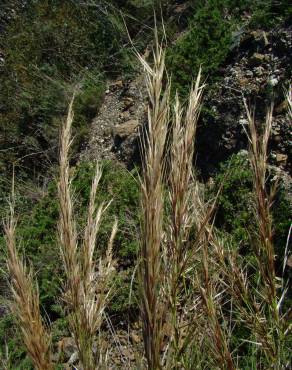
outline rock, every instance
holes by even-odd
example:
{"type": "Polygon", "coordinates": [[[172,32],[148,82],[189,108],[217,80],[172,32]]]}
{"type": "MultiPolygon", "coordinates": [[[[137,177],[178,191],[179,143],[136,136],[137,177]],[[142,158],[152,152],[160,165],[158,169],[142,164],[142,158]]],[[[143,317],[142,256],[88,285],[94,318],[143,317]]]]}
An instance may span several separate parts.
{"type": "Polygon", "coordinates": [[[252,31],[251,34],[255,42],[260,46],[265,47],[269,45],[269,41],[266,32],[261,30],[254,30],[256,31],[252,31]]]}
{"type": "Polygon", "coordinates": [[[253,76],[253,72],[251,70],[247,70],[245,74],[247,76],[245,77],[252,78],[253,76]]]}
{"type": "Polygon", "coordinates": [[[130,97],[128,97],[123,100],[124,108],[125,110],[130,108],[134,103],[134,99],[130,97]]]}
{"type": "Polygon", "coordinates": [[[268,46],[270,43],[268,39],[267,35],[265,31],[263,31],[263,37],[265,46],[268,46]]]}
{"type": "Polygon", "coordinates": [[[257,66],[259,67],[254,68],[255,74],[260,77],[261,76],[263,75],[264,69],[262,66],[257,66]]]}
{"type": "Polygon", "coordinates": [[[258,53],[254,53],[250,59],[250,65],[257,66],[261,64],[266,60],[266,56],[263,54],[258,53]]]}
{"type": "Polygon", "coordinates": [[[57,352],[53,352],[51,355],[51,361],[54,363],[58,363],[60,359],[60,354],[57,352]]]}
{"type": "Polygon", "coordinates": [[[140,337],[136,334],[137,333],[131,332],[131,338],[132,342],[137,344],[141,342],[141,341],[140,337]]]}
{"type": "Polygon", "coordinates": [[[274,87],[275,86],[279,83],[279,81],[276,77],[272,76],[269,80],[268,82],[270,86],[274,87]]]}
{"type": "Polygon", "coordinates": [[[76,351],[77,349],[74,339],[71,337],[64,337],[57,343],[58,351],[59,355],[63,355],[65,360],[67,362],[76,351]]]}
{"type": "Polygon", "coordinates": [[[278,153],[276,155],[276,161],[278,165],[285,165],[287,162],[288,156],[286,154],[278,153]]]}
{"type": "Polygon", "coordinates": [[[239,124],[243,126],[248,126],[248,120],[245,118],[240,118],[239,120],[239,124]]]}
{"type": "Polygon", "coordinates": [[[127,110],[122,112],[121,112],[119,116],[120,116],[121,119],[125,121],[125,120],[129,120],[131,116],[130,112],[127,110]]]}
{"type": "Polygon", "coordinates": [[[175,12],[173,13],[179,14],[183,13],[190,5],[188,2],[185,2],[185,3],[177,5],[175,7],[173,11],[175,12]]]}
{"type": "Polygon", "coordinates": [[[68,361],[68,364],[75,364],[79,359],[78,353],[77,351],[73,353],[68,361]]]}
{"type": "Polygon", "coordinates": [[[243,88],[247,86],[249,83],[250,82],[248,78],[239,78],[239,80],[238,80],[241,87],[243,87],[243,88]]]}
{"type": "Polygon", "coordinates": [[[286,99],[276,107],[275,110],[276,113],[283,113],[287,111],[288,107],[288,103],[286,99]]]}
{"type": "Polygon", "coordinates": [[[123,140],[132,135],[135,133],[139,125],[139,121],[137,120],[130,120],[122,124],[115,126],[112,130],[112,134],[113,136],[123,140]]]}
{"type": "Polygon", "coordinates": [[[238,154],[240,156],[243,158],[248,158],[249,154],[249,152],[247,150],[243,149],[239,151],[238,154]]]}
{"type": "Polygon", "coordinates": [[[113,91],[123,88],[123,81],[121,80],[117,80],[110,84],[110,90],[113,91]]]}
{"type": "Polygon", "coordinates": [[[135,356],[133,352],[126,346],[124,347],[122,347],[122,353],[124,357],[128,360],[133,361],[135,360],[135,356]]]}
{"type": "Polygon", "coordinates": [[[274,138],[274,140],[277,144],[281,143],[281,139],[282,139],[280,135],[276,135],[274,138]]]}

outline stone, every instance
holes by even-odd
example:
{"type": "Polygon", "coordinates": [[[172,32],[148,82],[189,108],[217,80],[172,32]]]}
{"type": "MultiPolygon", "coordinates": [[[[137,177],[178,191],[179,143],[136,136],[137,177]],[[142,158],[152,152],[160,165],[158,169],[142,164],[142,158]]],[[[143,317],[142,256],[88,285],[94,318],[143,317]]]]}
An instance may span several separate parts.
{"type": "Polygon", "coordinates": [[[270,43],[268,39],[267,35],[265,31],[263,31],[263,37],[265,46],[268,46],[270,43]]]}
{"type": "Polygon", "coordinates": [[[118,90],[116,89],[121,89],[123,86],[123,81],[121,80],[117,80],[110,84],[110,90],[113,91],[118,90]]]}
{"type": "Polygon", "coordinates": [[[57,344],[58,349],[58,353],[59,355],[63,354],[65,358],[66,361],[70,359],[72,355],[76,352],[77,348],[74,340],[72,337],[63,337],[57,344]]]}
{"type": "Polygon", "coordinates": [[[276,155],[276,161],[278,165],[285,165],[287,161],[288,157],[286,154],[278,153],[276,155]]]}
{"type": "Polygon", "coordinates": [[[240,118],[239,120],[239,124],[243,126],[248,126],[248,120],[245,118],[240,118]]]}
{"type": "Polygon", "coordinates": [[[132,342],[137,344],[141,342],[140,338],[136,333],[132,332],[131,333],[131,338],[132,342]]]}
{"type": "Polygon", "coordinates": [[[124,108],[125,110],[130,108],[134,103],[134,99],[130,97],[128,97],[123,100],[124,106],[124,108]]]}
{"type": "Polygon", "coordinates": [[[248,158],[249,154],[249,152],[245,149],[243,149],[239,151],[238,154],[240,156],[243,158],[248,158]]]}
{"type": "Polygon", "coordinates": [[[121,350],[123,355],[127,360],[133,361],[135,360],[135,356],[133,352],[129,350],[131,349],[127,348],[127,346],[124,347],[123,346],[121,350]]]}
{"type": "Polygon", "coordinates": [[[272,76],[269,80],[269,85],[273,87],[277,85],[279,82],[279,81],[276,77],[272,76]]]}
{"type": "Polygon", "coordinates": [[[137,120],[130,120],[122,124],[115,126],[112,130],[112,135],[115,137],[117,137],[123,140],[132,135],[135,133],[139,125],[139,121],[137,120]]]}
{"type": "Polygon", "coordinates": [[[245,77],[252,78],[253,76],[253,72],[251,70],[247,70],[245,74],[247,76],[245,77]]]}
{"type": "Polygon", "coordinates": [[[277,144],[281,143],[281,139],[282,139],[280,135],[275,135],[274,140],[277,144]]]}
{"type": "Polygon", "coordinates": [[[275,112],[278,113],[285,113],[287,111],[288,107],[288,103],[286,99],[280,103],[275,109],[275,112]]]}
{"type": "Polygon", "coordinates": [[[177,5],[174,9],[174,13],[179,14],[183,13],[186,9],[190,6],[188,2],[185,3],[177,5]]]}
{"type": "Polygon", "coordinates": [[[254,53],[250,59],[250,63],[251,65],[255,65],[256,66],[261,64],[266,60],[266,56],[263,54],[258,53],[254,53]]]}
{"type": "Polygon", "coordinates": [[[77,351],[73,353],[68,361],[68,364],[75,364],[79,359],[78,353],[77,351]]]}
{"type": "Polygon", "coordinates": [[[122,112],[121,112],[119,116],[120,116],[121,119],[125,121],[125,120],[129,120],[131,116],[130,112],[127,110],[122,112]]]}
{"type": "Polygon", "coordinates": [[[259,67],[254,68],[255,74],[258,76],[262,76],[264,71],[264,68],[261,66],[257,66],[259,67]]]}
{"type": "Polygon", "coordinates": [[[261,30],[254,30],[256,31],[252,31],[251,34],[254,39],[254,41],[260,45],[258,46],[267,47],[269,45],[269,41],[266,32],[261,30]]]}
{"type": "Polygon", "coordinates": [[[241,87],[246,87],[250,82],[251,81],[247,78],[239,78],[239,80],[238,80],[241,87]]]}

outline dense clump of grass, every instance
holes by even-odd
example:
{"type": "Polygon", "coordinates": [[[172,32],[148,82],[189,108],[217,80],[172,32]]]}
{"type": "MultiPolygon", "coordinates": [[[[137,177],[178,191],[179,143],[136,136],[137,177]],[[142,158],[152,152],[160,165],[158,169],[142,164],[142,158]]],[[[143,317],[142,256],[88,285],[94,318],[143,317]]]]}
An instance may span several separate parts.
{"type": "MultiPolygon", "coordinates": [[[[69,151],[71,144],[71,127],[73,119],[73,113],[72,108],[74,99],[70,104],[67,118],[64,122],[60,144],[60,178],[58,184],[58,197],[60,210],[59,237],[66,279],[64,295],[64,300],[66,304],[66,311],[69,316],[69,324],[78,348],[79,357],[84,369],[95,369],[101,355],[101,350],[93,351],[93,345],[97,343],[97,333],[101,327],[103,312],[111,292],[110,287],[114,270],[112,254],[113,242],[117,229],[117,221],[114,222],[105,257],[100,257],[97,264],[94,257],[98,230],[103,215],[109,203],[96,206],[96,196],[98,184],[102,173],[98,163],[92,184],[88,208],[87,222],[85,227],[83,240],[81,248],[79,248],[76,224],[74,217],[69,160],[69,151]]],[[[37,369],[52,369],[50,346],[50,336],[43,325],[39,307],[39,296],[38,291],[33,285],[33,277],[17,254],[15,236],[16,225],[13,205],[11,205],[11,214],[5,226],[6,243],[8,251],[7,263],[12,280],[13,311],[19,320],[24,344],[34,364],[37,369]]]]}
{"type": "MultiPolygon", "coordinates": [[[[188,103],[184,108],[176,96],[173,106],[170,97],[170,81],[165,74],[165,54],[156,37],[152,66],[138,54],[145,72],[149,97],[147,126],[142,138],[141,209],[141,228],[137,238],[140,248],[137,266],[139,273],[139,297],[144,354],[136,362],[151,370],[209,368],[235,369],[246,367],[264,369],[271,367],[279,370],[288,365],[289,357],[288,353],[291,325],[285,304],[288,287],[283,275],[280,285],[276,270],[271,209],[277,186],[267,187],[268,157],[268,142],[272,125],[272,107],[268,110],[263,128],[259,130],[250,111],[246,106],[248,122],[249,159],[251,166],[252,188],[253,231],[245,241],[251,247],[248,258],[240,253],[240,245],[229,244],[228,238],[215,227],[215,210],[224,182],[212,199],[206,200],[204,191],[195,174],[193,163],[195,137],[204,86],[200,82],[200,70],[190,93],[188,103]]],[[[112,253],[117,224],[113,216],[111,232],[105,253],[96,260],[96,249],[100,246],[97,234],[109,202],[96,203],[98,185],[101,179],[101,168],[97,165],[91,187],[84,230],[78,230],[72,191],[72,178],[69,165],[69,154],[71,143],[71,128],[73,120],[73,99],[63,126],[60,143],[60,172],[58,184],[58,201],[60,212],[58,234],[65,275],[64,293],[63,298],[70,329],[76,344],[81,366],[87,370],[105,367],[105,351],[100,340],[105,309],[109,304],[110,294],[114,293],[113,276],[115,269],[112,253]]],[[[37,369],[51,369],[50,334],[40,317],[38,292],[34,287],[31,273],[27,272],[16,252],[14,211],[13,206],[5,228],[8,254],[8,266],[12,281],[12,297],[27,351],[37,369]]],[[[284,270],[288,254],[287,247],[284,254],[284,270]]],[[[287,99],[291,110],[290,92],[287,99]]]]}
{"type": "Polygon", "coordinates": [[[286,365],[289,325],[286,315],[280,310],[287,290],[279,290],[276,276],[271,209],[276,189],[273,185],[269,193],[266,183],[268,163],[268,142],[272,125],[272,109],[268,110],[263,133],[258,133],[252,113],[246,108],[249,125],[248,139],[253,187],[255,231],[249,238],[254,264],[252,274],[244,258],[239,253],[239,249],[230,249],[227,241],[220,237],[213,225],[213,212],[217,198],[209,204],[201,197],[192,167],[193,143],[201,92],[199,74],[195,87],[191,92],[188,109],[184,115],[177,97],[174,108],[174,117],[170,116],[169,81],[163,86],[164,55],[157,43],[154,55],[154,64],[152,68],[140,57],[146,72],[146,78],[149,94],[148,121],[148,131],[143,147],[144,163],[141,187],[143,216],[142,220],[140,276],[144,346],[149,369],[170,368],[180,368],[184,363],[184,357],[191,345],[198,350],[202,345],[210,356],[206,364],[231,369],[236,369],[240,348],[232,348],[232,324],[236,327],[238,322],[246,328],[257,364],[261,368],[271,364],[278,369],[286,365]],[[171,121],[173,126],[172,134],[166,144],[166,131],[171,121]],[[192,302],[192,320],[188,318],[189,298],[192,302]],[[189,337],[197,331],[199,336],[192,341],[189,337]],[[195,277],[192,281],[188,275],[190,270],[195,277]],[[166,335],[164,326],[167,319],[168,330],[166,335]],[[169,202],[165,192],[166,188],[169,192],[169,202]],[[195,311],[203,311],[205,316],[200,315],[195,311]],[[184,288],[187,283],[190,293],[184,288]]]}
{"type": "Polygon", "coordinates": [[[143,334],[145,352],[149,369],[170,368],[178,368],[186,366],[188,356],[193,348],[199,347],[199,342],[202,338],[202,330],[206,325],[198,311],[202,309],[206,312],[215,343],[213,355],[217,357],[219,363],[230,368],[234,366],[224,333],[220,326],[216,311],[213,287],[208,276],[208,268],[207,250],[210,230],[207,226],[211,221],[214,204],[209,208],[203,201],[193,169],[194,138],[199,114],[203,86],[200,85],[200,71],[190,94],[188,106],[185,111],[181,106],[177,96],[173,110],[173,117],[170,116],[169,83],[163,89],[164,59],[163,49],[157,43],[154,55],[154,65],[152,69],[140,56],[141,62],[145,69],[149,96],[147,135],[143,146],[144,162],[141,186],[142,190],[142,207],[144,211],[142,219],[140,277],[141,290],[143,334]],[[197,266],[197,262],[203,255],[203,279],[199,278],[201,268],[197,266]],[[170,123],[172,123],[170,139],[166,144],[167,131],[170,123]],[[165,331],[165,323],[166,319],[168,328],[167,335],[165,331]],[[193,337],[194,332],[198,332],[198,338],[193,337]],[[169,191],[165,192],[165,186],[169,191]]]}

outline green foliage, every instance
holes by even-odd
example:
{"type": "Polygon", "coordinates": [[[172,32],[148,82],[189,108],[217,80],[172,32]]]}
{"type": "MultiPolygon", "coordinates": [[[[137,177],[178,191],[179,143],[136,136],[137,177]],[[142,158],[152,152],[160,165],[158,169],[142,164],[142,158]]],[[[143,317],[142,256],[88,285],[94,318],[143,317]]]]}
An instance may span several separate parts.
{"type": "Polygon", "coordinates": [[[292,8],[291,1],[287,0],[283,0],[279,1],[275,0],[270,0],[266,1],[257,1],[255,4],[255,10],[251,19],[249,27],[256,28],[262,27],[260,28],[270,29],[276,25],[286,21],[287,24],[291,23],[292,17],[292,8]]]}
{"type": "Polygon", "coordinates": [[[52,341],[53,343],[57,343],[60,340],[65,336],[67,337],[71,335],[70,334],[68,327],[69,327],[68,323],[68,319],[69,318],[61,316],[63,317],[58,318],[53,322],[51,326],[52,334],[52,341]]]}
{"type": "MultiPolygon", "coordinates": [[[[248,281],[250,291],[258,290],[259,271],[253,243],[257,232],[257,224],[255,212],[255,201],[253,187],[253,178],[247,154],[242,153],[232,156],[229,160],[222,164],[220,169],[214,180],[215,185],[211,191],[212,196],[215,196],[222,183],[222,189],[218,199],[216,218],[216,226],[219,234],[224,241],[224,245],[233,248],[239,252],[238,260],[242,266],[246,266],[246,274],[248,281]]],[[[255,340],[253,331],[247,328],[240,319],[240,314],[233,308],[234,322],[230,344],[231,349],[239,354],[238,365],[240,369],[250,368],[255,370],[259,365],[266,369],[267,364],[265,358],[258,358],[253,343],[255,340]]],[[[282,185],[280,184],[271,212],[273,217],[274,237],[273,241],[275,249],[276,259],[276,270],[279,272],[277,276],[281,276],[282,265],[284,257],[284,252],[291,219],[291,206],[286,196],[282,185]]],[[[289,307],[290,299],[288,294],[285,299],[284,305],[289,307]]],[[[267,180],[267,186],[271,187],[272,172],[267,180]]],[[[227,313],[231,309],[228,305],[227,313]]]]}
{"type": "Polygon", "coordinates": [[[177,39],[173,46],[169,48],[167,58],[168,71],[172,74],[173,90],[177,90],[184,98],[192,80],[197,73],[200,66],[202,66],[203,72],[211,83],[220,77],[220,68],[224,63],[230,54],[230,52],[236,44],[237,35],[245,29],[252,28],[260,28],[271,29],[274,25],[285,21],[289,22],[292,12],[291,5],[289,1],[280,2],[271,0],[267,1],[261,0],[250,1],[252,0],[211,0],[207,1],[192,1],[193,16],[190,18],[188,28],[184,34],[177,39]],[[245,18],[243,13],[250,13],[250,19],[245,18]]]}
{"type": "Polygon", "coordinates": [[[83,79],[80,90],[77,95],[74,104],[74,118],[73,127],[75,135],[74,147],[77,151],[80,147],[82,143],[87,136],[90,125],[89,124],[97,114],[101,105],[104,95],[105,88],[105,84],[102,78],[98,73],[98,70],[94,73],[87,73],[83,79]]]}
{"type": "MultiPolygon", "coordinates": [[[[139,216],[138,212],[139,206],[139,188],[136,175],[136,171],[129,172],[120,165],[109,162],[103,163],[103,174],[99,186],[99,191],[97,195],[97,203],[112,201],[111,204],[103,218],[102,227],[99,234],[99,243],[105,248],[113,223],[115,216],[118,220],[118,231],[115,242],[114,249],[115,256],[118,258],[133,260],[135,258],[138,248],[137,241],[135,237],[139,223],[139,216]]],[[[93,163],[82,163],[77,169],[75,178],[73,182],[78,201],[77,206],[79,208],[80,218],[84,220],[84,214],[89,197],[91,182],[95,167],[93,163]]]]}
{"type": "Polygon", "coordinates": [[[218,210],[216,216],[218,228],[222,229],[232,235],[235,244],[240,244],[246,247],[249,243],[249,237],[247,229],[253,215],[252,188],[252,174],[247,157],[243,155],[243,156],[238,155],[236,156],[232,156],[230,160],[222,165],[219,173],[215,178],[216,187],[223,183],[222,191],[219,196],[218,201],[218,210]]]}
{"type": "Polygon", "coordinates": [[[138,289],[136,277],[132,275],[135,274],[135,269],[131,268],[127,268],[126,270],[122,270],[115,276],[114,281],[114,289],[113,287],[114,296],[111,303],[107,309],[111,316],[117,319],[124,318],[127,314],[132,318],[139,315],[138,314],[137,289],[138,289]]]}
{"type": "Polygon", "coordinates": [[[278,268],[282,269],[284,257],[284,246],[286,246],[289,228],[291,224],[291,204],[288,202],[286,193],[288,193],[281,184],[277,193],[273,204],[272,211],[273,218],[274,224],[274,239],[275,253],[277,257],[278,264],[278,268]]]}
{"type": "MultiPolygon", "coordinates": [[[[43,197],[38,200],[31,202],[21,209],[22,201],[25,205],[25,198],[21,197],[17,200],[18,210],[22,210],[19,220],[17,231],[17,236],[21,243],[21,251],[25,256],[26,260],[31,262],[35,271],[39,286],[41,308],[44,315],[49,317],[54,321],[53,328],[53,338],[56,342],[61,336],[66,334],[67,323],[62,313],[60,296],[63,278],[63,271],[57,238],[58,204],[56,182],[52,181],[43,197]]],[[[102,253],[106,246],[115,217],[117,217],[119,227],[114,246],[114,257],[119,260],[119,269],[115,283],[115,289],[116,295],[113,303],[109,305],[109,314],[117,316],[124,314],[128,307],[130,289],[133,267],[138,248],[137,231],[139,223],[139,188],[136,176],[136,171],[128,172],[124,167],[107,161],[103,166],[103,174],[97,194],[97,203],[112,201],[103,218],[99,232],[97,253],[102,253]]],[[[79,232],[83,230],[92,180],[95,170],[95,164],[87,162],[82,162],[74,170],[75,176],[72,184],[75,196],[75,203],[78,221],[79,232]]],[[[2,340],[0,347],[4,351],[5,337],[9,339],[9,347],[14,364],[24,361],[24,351],[20,344],[16,345],[20,338],[13,333],[14,326],[9,315],[0,320],[0,333],[2,340]]],[[[4,270],[3,251],[5,247],[3,237],[0,241],[2,259],[1,266],[4,270]]],[[[0,273],[1,280],[5,281],[4,271],[0,273]]],[[[132,299],[131,308],[136,306],[132,299]]],[[[20,369],[24,369],[23,365],[18,365],[20,369]]]]}
{"type": "Polygon", "coordinates": [[[173,77],[173,88],[178,90],[180,94],[184,95],[201,65],[206,76],[214,76],[220,66],[227,57],[232,40],[233,22],[226,17],[223,16],[225,7],[225,1],[215,0],[211,0],[199,6],[190,22],[188,31],[178,39],[174,46],[169,49],[167,60],[168,67],[173,77]]]}
{"type": "MultiPolygon", "coordinates": [[[[232,244],[240,248],[244,254],[248,254],[252,252],[249,247],[251,238],[255,231],[254,195],[253,194],[252,174],[249,162],[247,156],[241,153],[231,157],[228,161],[221,165],[220,169],[214,180],[216,185],[213,191],[219,189],[220,184],[224,183],[218,199],[218,208],[216,216],[217,227],[221,230],[229,234],[232,240],[232,244]]],[[[274,238],[275,252],[277,256],[277,263],[279,267],[282,263],[290,222],[291,207],[287,199],[282,185],[280,183],[272,208],[272,215],[274,223],[274,238]]]]}
{"type": "Polygon", "coordinates": [[[21,334],[19,331],[14,319],[11,314],[6,314],[0,321],[0,364],[2,360],[5,364],[7,369],[28,370],[33,370],[32,364],[27,355],[24,347],[21,340],[21,334]]]}
{"type": "MultiPolygon", "coordinates": [[[[62,273],[61,264],[56,262],[56,258],[60,259],[57,238],[58,205],[56,184],[53,180],[49,186],[46,194],[20,217],[17,231],[22,249],[27,259],[31,261],[37,274],[39,285],[41,304],[46,312],[56,315],[59,310],[56,299],[59,295],[62,284],[62,273]]],[[[117,217],[119,227],[114,246],[115,257],[123,260],[126,267],[132,265],[138,249],[138,243],[136,237],[139,220],[138,208],[139,204],[139,187],[134,173],[130,173],[121,166],[109,162],[104,164],[102,177],[97,196],[97,203],[112,201],[103,218],[99,233],[99,242],[100,252],[104,251],[115,217],[117,217]]],[[[77,215],[80,221],[78,225],[81,233],[84,225],[92,180],[95,168],[94,163],[82,163],[77,166],[73,186],[76,198],[77,215]]],[[[4,241],[2,240],[2,248],[4,248],[4,241]]]]}
{"type": "Polygon", "coordinates": [[[30,167],[42,167],[49,161],[56,160],[56,147],[58,143],[58,130],[62,117],[66,112],[69,100],[72,94],[73,87],[78,83],[81,87],[80,95],[76,102],[76,119],[74,124],[77,147],[84,138],[89,122],[98,111],[104,91],[104,73],[116,74],[121,71],[122,61],[125,50],[121,48],[123,35],[117,29],[110,16],[106,16],[95,7],[83,6],[74,1],[51,0],[30,2],[19,16],[14,18],[7,27],[4,34],[0,38],[0,46],[6,61],[0,66],[0,130],[7,153],[1,152],[0,163],[4,168],[16,158],[23,157],[30,159],[34,158],[33,164],[27,160],[24,164],[30,167]]]}

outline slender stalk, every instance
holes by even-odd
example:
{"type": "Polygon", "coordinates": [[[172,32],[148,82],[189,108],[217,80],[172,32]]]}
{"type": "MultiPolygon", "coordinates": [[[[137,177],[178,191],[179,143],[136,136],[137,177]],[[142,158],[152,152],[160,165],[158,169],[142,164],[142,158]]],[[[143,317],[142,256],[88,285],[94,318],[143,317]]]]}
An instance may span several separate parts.
{"type": "Polygon", "coordinates": [[[163,291],[163,284],[164,274],[161,260],[162,254],[163,232],[163,209],[164,205],[163,196],[163,190],[164,154],[169,113],[169,91],[170,87],[168,83],[164,90],[162,89],[164,74],[165,53],[157,42],[154,54],[154,64],[153,68],[140,56],[138,56],[146,72],[146,80],[149,98],[147,135],[142,147],[144,155],[143,174],[141,182],[142,197],[141,204],[143,213],[142,218],[142,230],[141,253],[140,274],[142,301],[141,306],[144,345],[145,353],[149,369],[155,370],[161,368],[160,352],[162,347],[163,335],[162,327],[166,311],[167,313],[166,303],[163,291]]]}
{"type": "MultiPolygon", "coordinates": [[[[169,250],[167,253],[169,260],[168,264],[169,268],[169,281],[168,283],[170,291],[169,297],[172,314],[173,338],[173,347],[177,357],[180,351],[181,333],[180,327],[181,325],[178,310],[180,305],[181,285],[184,277],[187,264],[186,263],[190,253],[189,236],[190,231],[195,222],[193,196],[192,198],[194,186],[193,159],[195,136],[197,124],[201,103],[202,90],[203,86],[200,86],[201,71],[199,71],[195,85],[191,90],[188,106],[185,115],[181,106],[177,95],[174,107],[174,120],[172,134],[172,138],[170,144],[170,165],[169,188],[169,195],[171,208],[170,215],[169,250]]],[[[195,245],[191,250],[195,252],[195,245]]],[[[178,357],[176,362],[179,363],[178,357]]]]}
{"type": "Polygon", "coordinates": [[[87,223],[85,229],[82,246],[79,248],[76,229],[76,224],[73,209],[71,182],[69,163],[69,153],[71,142],[71,128],[73,120],[73,98],[69,106],[67,118],[64,123],[61,135],[60,156],[60,175],[58,189],[60,206],[59,237],[67,282],[65,296],[69,317],[70,326],[77,346],[80,360],[84,370],[93,370],[99,368],[101,355],[99,346],[95,354],[93,347],[98,343],[98,335],[103,319],[103,314],[111,293],[112,275],[114,271],[114,264],[112,256],[113,243],[117,230],[117,222],[115,220],[107,248],[106,255],[95,262],[94,255],[97,244],[97,236],[102,216],[109,204],[102,204],[96,207],[96,198],[98,186],[102,174],[99,164],[96,165],[96,172],[92,184],[88,208],[87,223]]]}
{"type": "Polygon", "coordinates": [[[256,252],[258,263],[266,288],[266,297],[268,302],[273,308],[273,316],[277,322],[279,319],[277,307],[277,299],[275,279],[275,255],[273,241],[272,219],[270,210],[275,192],[275,188],[273,188],[271,193],[269,194],[266,188],[267,156],[267,150],[268,142],[272,126],[272,106],[267,112],[263,135],[259,135],[256,129],[254,118],[246,105],[246,109],[249,125],[249,133],[248,137],[250,145],[250,161],[253,172],[253,180],[256,205],[256,219],[258,226],[259,237],[258,246],[256,252]]]}

